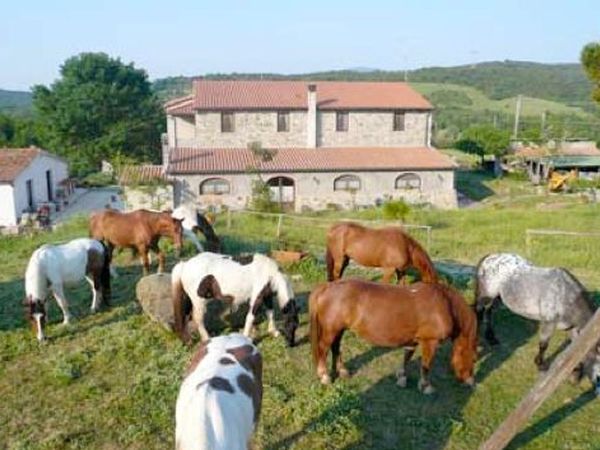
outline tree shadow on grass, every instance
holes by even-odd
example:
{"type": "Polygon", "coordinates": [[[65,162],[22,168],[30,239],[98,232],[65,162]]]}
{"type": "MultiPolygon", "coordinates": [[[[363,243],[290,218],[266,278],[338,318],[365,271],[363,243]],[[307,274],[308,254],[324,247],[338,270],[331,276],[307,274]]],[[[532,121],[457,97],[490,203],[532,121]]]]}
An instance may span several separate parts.
{"type": "Polygon", "coordinates": [[[480,201],[495,194],[493,190],[486,186],[484,182],[493,180],[494,176],[492,172],[481,170],[456,170],[456,189],[471,199],[476,201],[480,201]]]}

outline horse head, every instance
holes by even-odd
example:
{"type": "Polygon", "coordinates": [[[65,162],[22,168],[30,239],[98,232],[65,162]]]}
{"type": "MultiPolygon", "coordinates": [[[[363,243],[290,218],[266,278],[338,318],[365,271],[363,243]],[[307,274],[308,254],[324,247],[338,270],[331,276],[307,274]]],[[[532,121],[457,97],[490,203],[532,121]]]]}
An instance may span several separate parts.
{"type": "Polygon", "coordinates": [[[474,377],[474,367],[477,356],[477,352],[476,339],[471,339],[460,334],[454,341],[452,350],[451,363],[458,380],[470,386],[474,386],[475,382],[474,377]]]}
{"type": "Polygon", "coordinates": [[[169,217],[170,225],[169,225],[171,237],[172,237],[177,253],[177,257],[180,257],[181,252],[183,237],[182,238],[183,228],[182,223],[184,219],[172,218],[169,211],[169,217]]]}
{"type": "Polygon", "coordinates": [[[282,309],[281,312],[284,319],[284,323],[282,331],[283,334],[289,347],[295,346],[295,336],[296,330],[299,325],[299,319],[298,315],[299,311],[297,304],[294,298],[291,298],[287,303],[282,309]]]}
{"type": "Polygon", "coordinates": [[[36,335],[37,339],[41,342],[45,340],[44,328],[46,323],[47,316],[45,300],[35,298],[31,295],[28,295],[24,302],[26,314],[27,318],[31,324],[32,330],[36,335]]]}

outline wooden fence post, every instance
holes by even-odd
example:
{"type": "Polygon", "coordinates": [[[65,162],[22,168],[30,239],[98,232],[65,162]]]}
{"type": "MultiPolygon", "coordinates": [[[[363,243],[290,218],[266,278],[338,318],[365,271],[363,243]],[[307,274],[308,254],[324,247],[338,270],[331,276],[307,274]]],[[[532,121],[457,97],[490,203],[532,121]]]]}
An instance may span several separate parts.
{"type": "Polygon", "coordinates": [[[538,408],[572,372],[575,367],[583,360],[590,350],[595,347],[600,337],[600,309],[598,309],[577,338],[570,345],[566,350],[559,355],[550,368],[537,382],[527,395],[481,447],[480,450],[500,450],[505,448],[519,431],[527,422],[538,408]]]}
{"type": "Polygon", "coordinates": [[[281,235],[282,222],[283,218],[283,214],[279,214],[278,217],[277,229],[276,234],[277,239],[279,239],[281,235]]]}

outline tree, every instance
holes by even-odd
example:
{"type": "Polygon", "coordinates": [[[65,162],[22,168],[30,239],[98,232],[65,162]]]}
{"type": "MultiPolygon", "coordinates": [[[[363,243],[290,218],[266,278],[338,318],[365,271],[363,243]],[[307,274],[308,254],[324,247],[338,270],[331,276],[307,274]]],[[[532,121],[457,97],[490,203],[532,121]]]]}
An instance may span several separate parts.
{"type": "Polygon", "coordinates": [[[455,147],[466,152],[476,154],[481,157],[481,163],[483,167],[485,155],[493,155],[497,157],[501,156],[506,153],[510,143],[510,135],[508,131],[499,130],[490,125],[483,125],[479,126],[473,126],[468,128],[461,134],[461,138],[455,143],[455,147]]]}
{"type": "Polygon", "coordinates": [[[600,103],[600,42],[586,44],[581,53],[581,62],[585,72],[593,85],[592,97],[596,102],[600,103]]]}
{"type": "Polygon", "coordinates": [[[103,53],[83,53],[66,60],[60,69],[61,78],[49,87],[39,85],[33,87],[33,102],[36,115],[46,132],[44,143],[49,149],[63,155],[71,162],[73,172],[85,173],[98,168],[102,159],[109,159],[120,153],[134,158],[139,161],[159,161],[160,135],[164,126],[163,111],[151,88],[146,72],[103,53]]]}

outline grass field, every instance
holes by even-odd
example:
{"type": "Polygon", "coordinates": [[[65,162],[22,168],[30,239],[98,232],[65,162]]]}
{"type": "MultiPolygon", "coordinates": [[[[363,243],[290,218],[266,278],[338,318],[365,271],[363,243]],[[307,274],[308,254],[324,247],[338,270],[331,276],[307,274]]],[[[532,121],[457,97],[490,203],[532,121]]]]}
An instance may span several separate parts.
{"type": "MultiPolygon", "coordinates": [[[[275,238],[278,217],[232,214],[228,228],[226,214],[219,216],[216,228],[230,252],[290,246],[312,248],[315,256],[285,269],[293,278],[303,311],[299,346],[287,350],[282,339],[263,338],[259,344],[264,357],[264,400],[262,414],[254,444],[257,449],[475,449],[495,428],[537,379],[533,358],[537,350],[536,325],[500,309],[495,324],[502,344],[491,351],[485,348],[477,365],[477,386],[474,390],[458,385],[448,368],[449,346],[445,345],[438,355],[432,377],[438,392],[429,398],[417,392],[418,358],[410,365],[408,389],[399,389],[393,375],[402,351],[373,348],[349,333],[341,344],[353,377],[324,388],[318,384],[310,361],[305,297],[314,284],[326,278],[320,254],[327,222],[346,217],[380,221],[382,212],[376,209],[356,212],[331,212],[315,215],[319,222],[300,218],[283,218],[279,243],[275,238]]],[[[68,327],[61,326],[58,307],[52,302],[48,344],[38,345],[24,321],[21,304],[25,266],[32,250],[44,242],[57,242],[87,234],[84,219],[76,219],[52,234],[0,239],[0,449],[173,449],[174,407],[181,377],[192,352],[140,313],[133,290],[141,272],[136,262],[131,262],[126,252],[116,259],[120,276],[114,280],[112,308],[93,315],[89,314],[90,294],[86,284],[67,292],[76,321],[68,327]]],[[[472,284],[467,272],[456,269],[475,263],[483,254],[498,250],[526,252],[524,231],[529,227],[587,231],[600,229],[599,207],[576,196],[536,196],[520,182],[467,176],[461,182],[475,192],[485,188],[487,194],[477,207],[454,211],[414,209],[406,221],[432,227],[429,250],[439,267],[471,300],[472,284]]],[[[580,386],[564,385],[547,401],[509,448],[542,449],[600,449],[600,401],[595,399],[586,380],[580,386]]],[[[529,250],[535,263],[568,267],[581,277],[598,301],[600,252],[598,239],[552,237],[533,240],[529,250]]],[[[351,269],[352,274],[376,279],[377,273],[351,269]]],[[[559,346],[565,336],[556,335],[550,353],[559,346]]],[[[212,333],[228,332],[229,326],[212,326],[212,333]]],[[[415,236],[425,242],[424,230],[414,229],[415,236]]],[[[264,337],[267,325],[262,322],[259,329],[264,337]]]]}

